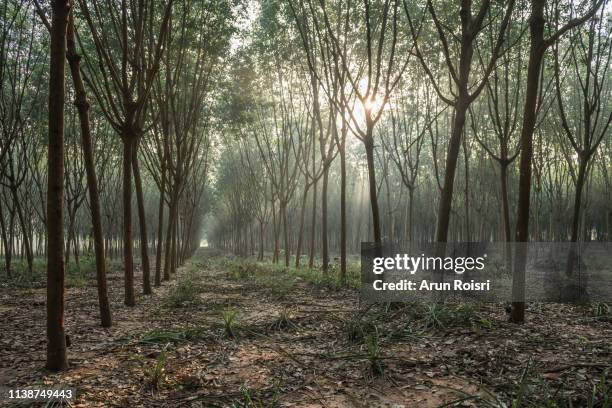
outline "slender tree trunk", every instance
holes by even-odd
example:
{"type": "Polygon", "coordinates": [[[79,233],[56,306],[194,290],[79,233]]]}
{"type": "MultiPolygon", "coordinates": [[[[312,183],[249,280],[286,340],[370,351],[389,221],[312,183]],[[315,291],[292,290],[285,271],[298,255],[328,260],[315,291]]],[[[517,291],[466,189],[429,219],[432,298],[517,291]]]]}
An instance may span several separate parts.
{"type": "Polygon", "coordinates": [[[518,201],[517,199],[516,252],[514,263],[511,320],[516,323],[524,322],[525,312],[525,269],[526,265],[529,218],[532,169],[531,164],[533,156],[533,133],[535,128],[538,91],[540,83],[540,72],[545,50],[544,41],[544,10],[545,0],[532,0],[532,6],[530,23],[530,55],[528,65],[526,88],[526,93],[520,142],[521,148],[519,167],[520,171],[518,201]]]}
{"type": "Polygon", "coordinates": [[[582,194],[587,176],[587,171],[588,159],[585,157],[580,157],[580,160],[578,174],[576,181],[576,187],[574,199],[574,205],[572,219],[572,223],[570,241],[570,246],[566,266],[566,276],[572,276],[574,271],[574,265],[577,259],[576,254],[576,243],[578,239],[580,227],[580,221],[582,201],[582,194]]]}
{"type": "Polygon", "coordinates": [[[327,274],[329,267],[329,253],[328,242],[327,219],[327,195],[329,175],[329,167],[330,163],[325,163],[325,166],[323,174],[323,179],[321,197],[321,222],[322,266],[322,271],[327,274]]]}
{"type": "Polygon", "coordinates": [[[178,210],[178,198],[177,200],[175,216],[173,222],[174,224],[172,237],[171,258],[171,269],[170,273],[175,275],[178,265],[178,251],[177,253],[178,246],[179,226],[178,217],[179,219],[178,210]]]}
{"type": "Polygon", "coordinates": [[[4,250],[3,254],[5,262],[6,273],[9,280],[12,276],[11,269],[11,247],[7,232],[2,209],[3,207],[0,201],[0,229],[4,250]]]}
{"type": "Polygon", "coordinates": [[[343,125],[342,132],[342,138],[340,148],[340,168],[341,172],[340,189],[340,215],[341,219],[340,244],[340,259],[341,263],[340,272],[340,281],[344,286],[347,282],[347,258],[346,260],[347,252],[347,227],[346,223],[347,219],[346,198],[346,152],[345,147],[346,133],[343,125]]]}
{"type": "Polygon", "coordinates": [[[123,221],[123,248],[125,283],[125,305],[130,306],[135,306],[134,276],[133,265],[133,249],[132,226],[132,188],[131,184],[133,151],[135,142],[133,134],[125,132],[123,136],[123,212],[124,216],[123,221]]]}
{"type": "Polygon", "coordinates": [[[274,203],[272,203],[272,208],[274,235],[274,244],[273,263],[278,263],[279,259],[279,228],[280,220],[277,219],[277,214],[274,205],[274,203]]]}
{"type": "Polygon", "coordinates": [[[157,238],[155,277],[155,286],[157,287],[161,286],[161,262],[162,258],[163,238],[164,205],[164,200],[166,180],[166,168],[165,163],[162,166],[161,182],[160,189],[160,196],[158,216],[158,228],[157,232],[158,240],[157,238]]]}
{"type": "Polygon", "coordinates": [[[444,243],[447,242],[450,219],[456,168],[464,125],[465,124],[466,114],[469,104],[467,100],[467,95],[460,95],[455,106],[455,115],[446,158],[445,173],[438,211],[438,219],[436,233],[436,242],[444,243]]]}
{"type": "Polygon", "coordinates": [[[52,0],[51,4],[52,12],[50,51],[49,97],[48,116],[48,149],[47,230],[48,238],[47,275],[47,351],[46,366],[49,370],[56,371],[62,370],[68,367],[66,352],[66,341],[64,323],[64,283],[65,267],[63,253],[64,238],[63,223],[64,139],[65,62],[66,58],[66,33],[70,4],[68,0],[52,0]]]}
{"type": "Polygon", "coordinates": [[[264,225],[263,221],[260,221],[260,234],[259,239],[260,237],[259,248],[258,261],[263,261],[264,257],[264,225]]]}
{"type": "Polygon", "coordinates": [[[150,278],[150,267],[148,247],[148,240],[146,224],[146,217],[144,205],[144,197],[142,185],[142,181],[138,162],[137,151],[138,151],[137,144],[135,144],[132,153],[132,166],[136,190],[138,213],[139,219],[141,259],[141,265],[143,277],[143,294],[147,295],[152,293],[150,278]]]}
{"type": "Polygon", "coordinates": [[[67,233],[68,231],[68,236],[66,240],[65,247],[65,256],[64,254],[65,260],[65,264],[68,268],[69,270],[70,258],[70,246],[72,241],[73,233],[73,224],[74,224],[72,211],[69,207],[68,212],[68,217],[69,219],[67,233]]]}
{"type": "Polygon", "coordinates": [[[411,249],[412,247],[412,242],[414,238],[413,214],[414,212],[414,187],[409,188],[408,222],[408,240],[410,247],[411,249]]]}
{"type": "Polygon", "coordinates": [[[511,240],[510,212],[509,207],[508,189],[507,182],[507,170],[508,168],[506,164],[502,164],[500,168],[500,180],[501,190],[502,212],[503,230],[504,238],[506,242],[510,242],[511,240]]]}
{"type": "Polygon", "coordinates": [[[27,225],[20,202],[18,195],[16,190],[12,190],[13,198],[15,201],[15,206],[17,213],[19,223],[22,230],[22,242],[24,251],[21,254],[25,253],[28,267],[28,271],[31,276],[33,269],[33,259],[31,243],[29,238],[27,229],[27,225]]]}
{"type": "Polygon", "coordinates": [[[176,194],[172,192],[170,197],[170,201],[168,222],[166,238],[164,256],[164,265],[163,280],[167,281],[170,279],[171,259],[172,241],[172,237],[174,233],[174,219],[176,215],[176,207],[175,198],[176,194]]]}
{"type": "Polygon", "coordinates": [[[369,190],[371,206],[374,241],[380,247],[382,243],[379,208],[377,194],[377,189],[375,172],[374,151],[373,124],[368,123],[367,128],[367,133],[365,141],[365,147],[366,153],[369,183],[369,190]]]}
{"type": "Polygon", "coordinates": [[[289,235],[287,217],[286,210],[287,212],[287,203],[281,203],[281,215],[283,224],[284,242],[285,267],[289,267],[290,261],[290,252],[289,235]]]}
{"type": "Polygon", "coordinates": [[[315,245],[316,223],[317,201],[317,181],[315,180],[313,187],[313,198],[312,202],[311,223],[310,237],[309,258],[309,269],[313,269],[314,265],[315,251],[315,245]]]}
{"type": "Polygon", "coordinates": [[[305,221],[305,214],[308,194],[309,186],[306,184],[304,188],[301,205],[300,216],[300,224],[296,249],[296,253],[295,264],[296,268],[300,268],[300,260],[303,242],[304,231],[305,221]]]}
{"type": "Polygon", "coordinates": [[[506,270],[511,270],[512,266],[512,253],[511,240],[512,242],[511,234],[510,217],[509,202],[507,180],[507,175],[508,165],[505,163],[501,163],[500,168],[500,184],[501,188],[502,216],[502,225],[505,244],[505,258],[506,270]]]}

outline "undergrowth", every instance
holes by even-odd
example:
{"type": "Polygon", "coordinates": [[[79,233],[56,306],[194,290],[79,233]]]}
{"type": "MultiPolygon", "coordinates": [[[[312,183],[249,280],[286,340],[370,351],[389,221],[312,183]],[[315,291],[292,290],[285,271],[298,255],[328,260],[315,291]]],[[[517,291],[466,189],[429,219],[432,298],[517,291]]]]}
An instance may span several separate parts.
{"type": "Polygon", "coordinates": [[[175,308],[186,307],[195,305],[199,303],[199,293],[201,292],[201,288],[197,274],[197,268],[188,268],[178,278],[177,284],[168,293],[164,302],[165,307],[175,308]]]}
{"type": "Polygon", "coordinates": [[[439,407],[449,407],[476,406],[487,408],[570,408],[574,407],[597,408],[612,408],[612,388],[606,380],[605,372],[601,374],[599,380],[592,384],[589,394],[581,397],[574,395],[564,395],[562,388],[552,386],[544,380],[537,370],[533,361],[529,360],[523,370],[517,382],[505,396],[497,395],[485,388],[479,388],[479,394],[471,394],[459,389],[450,388],[462,396],[439,407]]]}

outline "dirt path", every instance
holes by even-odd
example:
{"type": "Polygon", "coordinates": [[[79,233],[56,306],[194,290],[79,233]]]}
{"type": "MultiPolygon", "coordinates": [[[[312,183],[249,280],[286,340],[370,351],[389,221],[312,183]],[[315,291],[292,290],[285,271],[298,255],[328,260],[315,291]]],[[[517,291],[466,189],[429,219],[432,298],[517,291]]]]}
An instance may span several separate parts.
{"type": "Polygon", "coordinates": [[[78,390],[74,406],[165,407],[192,407],[239,406],[250,400],[254,406],[271,406],[273,402],[286,407],[435,407],[463,396],[458,390],[491,399],[490,392],[505,400],[516,393],[525,366],[533,368],[525,381],[534,398],[548,394],[583,402],[604,371],[609,371],[612,331],[610,319],[592,319],[586,309],[555,305],[542,305],[530,309],[529,323],[518,327],[507,323],[503,309],[496,305],[480,307],[456,324],[436,324],[436,312],[442,321],[444,310],[415,313],[415,304],[385,309],[379,306],[359,311],[358,293],[351,290],[335,290],[311,284],[299,277],[275,276],[270,279],[234,279],[228,271],[227,262],[218,256],[212,259],[210,252],[203,251],[151,297],[140,297],[135,308],[122,306],[122,279],[120,271],[111,272],[109,284],[115,325],[106,331],[97,325],[96,292],[92,281],[86,287],[67,290],[66,325],[72,344],[69,350],[71,370],[53,375],[44,370],[44,289],[0,289],[0,384],[11,387],[64,384],[78,390]],[[178,282],[194,284],[197,288],[194,298],[177,305],[178,282]],[[230,318],[230,311],[236,311],[235,339],[227,337],[223,317],[230,318]]]}

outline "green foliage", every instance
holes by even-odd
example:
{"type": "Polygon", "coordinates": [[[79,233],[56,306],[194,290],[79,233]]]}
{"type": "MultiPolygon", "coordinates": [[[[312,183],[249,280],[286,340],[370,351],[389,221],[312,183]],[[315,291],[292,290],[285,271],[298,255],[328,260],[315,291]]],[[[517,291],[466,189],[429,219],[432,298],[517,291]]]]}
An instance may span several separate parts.
{"type": "MultiPolygon", "coordinates": [[[[29,272],[26,260],[14,260],[11,265],[11,278],[7,277],[3,258],[0,267],[0,282],[4,282],[8,287],[23,288],[29,288],[44,287],[46,284],[46,259],[42,258],[34,258],[32,272],[29,272]]],[[[84,255],[79,258],[78,266],[72,256],[70,263],[66,265],[65,276],[65,286],[68,288],[75,288],[84,287],[89,279],[95,279],[96,266],[95,263],[95,257],[88,255],[84,255]]]]}
{"type": "Polygon", "coordinates": [[[147,383],[151,389],[157,391],[166,380],[165,372],[167,363],[167,353],[164,348],[160,353],[156,359],[155,363],[150,367],[145,370],[145,374],[147,379],[147,383]]]}
{"type": "Polygon", "coordinates": [[[144,334],[140,342],[144,344],[160,344],[177,343],[185,341],[195,341],[204,339],[209,335],[208,330],[201,328],[189,328],[191,329],[177,330],[172,330],[154,329],[144,334]]]}
{"type": "Polygon", "coordinates": [[[384,366],[383,362],[380,357],[380,347],[378,331],[375,329],[373,333],[365,335],[365,342],[367,349],[367,355],[370,366],[371,371],[374,376],[379,376],[384,374],[384,366]]]}
{"type": "Polygon", "coordinates": [[[199,299],[198,295],[202,291],[196,273],[196,268],[190,268],[182,275],[178,279],[177,285],[170,290],[164,302],[165,307],[175,308],[186,307],[199,303],[199,299]]]}
{"type": "Polygon", "coordinates": [[[460,326],[470,326],[477,330],[482,328],[489,329],[493,327],[493,322],[489,319],[481,316],[473,305],[469,304],[464,304],[456,305],[433,302],[434,303],[414,303],[411,313],[413,317],[421,322],[424,329],[432,329],[439,330],[451,327],[460,326]]]}
{"type": "Polygon", "coordinates": [[[227,269],[229,278],[240,282],[249,281],[269,287],[274,296],[283,299],[293,289],[296,281],[301,279],[319,289],[338,291],[346,287],[355,290],[360,288],[360,264],[355,262],[347,264],[347,281],[344,285],[340,280],[339,273],[339,264],[330,263],[330,270],[326,273],[316,268],[311,269],[307,267],[295,268],[269,262],[255,262],[238,258],[227,258],[220,263],[220,267],[227,269]]]}
{"type": "Polygon", "coordinates": [[[589,408],[612,408],[612,389],[606,381],[606,376],[603,372],[597,383],[593,384],[591,393],[583,400],[577,403],[573,402],[556,389],[552,389],[548,384],[538,373],[532,360],[529,360],[523,370],[516,386],[509,393],[507,398],[495,394],[485,388],[480,388],[480,395],[468,393],[462,390],[450,388],[462,396],[457,399],[441,405],[440,408],[445,407],[466,406],[467,402],[474,405],[468,405],[486,408],[552,408],[582,406],[589,408]]]}
{"type": "Polygon", "coordinates": [[[222,312],[222,316],[224,327],[224,333],[226,337],[235,339],[237,338],[239,325],[238,324],[237,317],[238,311],[235,309],[226,309],[222,312]]]}
{"type": "Polygon", "coordinates": [[[359,344],[365,342],[367,336],[371,334],[376,332],[376,328],[374,324],[370,322],[363,322],[360,318],[355,316],[347,320],[343,324],[347,339],[351,343],[359,344]]]}
{"type": "Polygon", "coordinates": [[[144,343],[160,343],[179,342],[185,340],[186,336],[185,332],[177,331],[171,331],[156,329],[147,333],[142,337],[141,342],[144,343]]]}

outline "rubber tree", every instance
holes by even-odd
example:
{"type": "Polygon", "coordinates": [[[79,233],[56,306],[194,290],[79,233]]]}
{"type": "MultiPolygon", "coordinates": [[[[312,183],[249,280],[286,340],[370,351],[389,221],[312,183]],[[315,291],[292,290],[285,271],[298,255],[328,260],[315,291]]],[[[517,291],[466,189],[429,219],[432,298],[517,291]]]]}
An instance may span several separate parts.
{"type": "Polygon", "coordinates": [[[47,258],[47,298],[46,302],[47,316],[47,351],[46,366],[49,370],[56,371],[67,369],[66,340],[64,321],[65,291],[64,286],[65,269],[63,248],[64,244],[63,190],[64,172],[64,112],[65,90],[66,41],[70,2],[66,0],[53,0],[51,4],[50,45],[49,92],[48,119],[48,132],[49,138],[48,153],[47,226],[48,243],[47,258]]]}
{"type": "Polygon", "coordinates": [[[546,51],[560,39],[565,33],[582,24],[592,17],[603,3],[603,0],[598,0],[583,16],[572,19],[558,29],[552,31],[549,37],[545,39],[545,29],[546,23],[545,12],[546,0],[531,0],[529,24],[530,41],[529,58],[527,69],[526,92],[524,103],[520,138],[519,181],[519,188],[517,205],[516,242],[513,275],[511,317],[511,322],[522,323],[525,319],[525,273],[527,257],[527,243],[529,239],[529,224],[532,175],[533,145],[534,131],[537,119],[538,97],[542,64],[546,51]]]}
{"type": "Polygon", "coordinates": [[[571,149],[578,159],[577,169],[569,153],[565,155],[571,170],[572,180],[575,187],[570,237],[570,245],[565,274],[572,277],[577,259],[575,243],[579,240],[579,228],[583,202],[584,191],[589,175],[591,160],[607,134],[612,122],[612,112],[607,112],[605,102],[609,96],[610,82],[609,72],[612,53],[612,42],[603,25],[605,21],[605,5],[600,10],[598,18],[593,18],[585,25],[576,29],[570,34],[565,58],[559,55],[561,46],[559,42],[553,46],[555,86],[557,103],[563,134],[570,143],[571,149]]]}
{"type": "Polygon", "coordinates": [[[443,243],[447,241],[453,197],[455,175],[468,109],[484,88],[490,74],[495,67],[498,59],[502,53],[505,42],[505,33],[513,11],[515,2],[511,0],[504,4],[501,20],[493,41],[488,61],[479,61],[483,68],[480,78],[475,80],[472,69],[475,48],[485,26],[494,23],[497,15],[489,0],[482,1],[478,10],[474,13],[471,0],[461,0],[458,12],[461,27],[458,35],[450,35],[447,24],[440,20],[432,1],[427,1],[426,8],[435,28],[439,42],[437,46],[441,48],[448,77],[450,78],[450,95],[445,94],[439,80],[435,75],[419,44],[420,31],[412,17],[413,12],[405,0],[403,0],[416,55],[440,99],[453,109],[453,118],[446,155],[444,179],[438,208],[435,241],[443,243]],[[449,37],[455,41],[449,41],[449,37]]]}
{"type": "MultiPolygon", "coordinates": [[[[123,197],[123,248],[125,283],[125,305],[135,306],[132,225],[132,185],[133,163],[137,153],[138,145],[143,134],[154,81],[157,75],[164,50],[163,44],[167,33],[173,0],[168,0],[161,8],[157,8],[155,3],[132,0],[122,1],[117,10],[111,4],[79,0],[80,9],[89,30],[96,56],[95,60],[85,53],[85,81],[92,91],[102,111],[122,142],[123,197]]],[[[149,265],[142,258],[144,293],[150,293],[149,265]]],[[[145,236],[140,237],[146,241],[140,243],[145,251],[148,247],[145,236]]],[[[82,37],[77,37],[81,42],[81,49],[85,49],[82,37]]]]}

